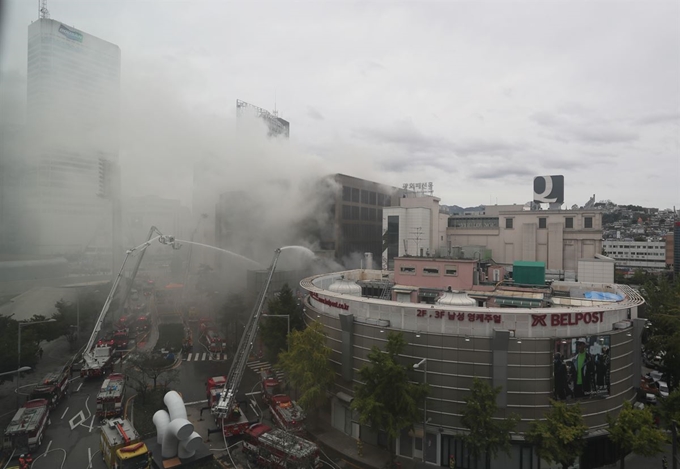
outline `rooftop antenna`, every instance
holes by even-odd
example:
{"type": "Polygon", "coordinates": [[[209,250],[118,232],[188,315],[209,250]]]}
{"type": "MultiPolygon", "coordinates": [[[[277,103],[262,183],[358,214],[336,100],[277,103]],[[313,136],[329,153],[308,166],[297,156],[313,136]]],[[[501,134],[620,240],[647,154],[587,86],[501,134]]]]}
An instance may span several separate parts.
{"type": "Polygon", "coordinates": [[[275,91],[275,102],[273,114],[276,117],[278,117],[277,105],[277,101],[276,90],[275,91]]]}
{"type": "Polygon", "coordinates": [[[39,11],[39,18],[42,19],[49,19],[50,17],[49,12],[47,8],[47,0],[40,0],[38,1],[39,11]]]}

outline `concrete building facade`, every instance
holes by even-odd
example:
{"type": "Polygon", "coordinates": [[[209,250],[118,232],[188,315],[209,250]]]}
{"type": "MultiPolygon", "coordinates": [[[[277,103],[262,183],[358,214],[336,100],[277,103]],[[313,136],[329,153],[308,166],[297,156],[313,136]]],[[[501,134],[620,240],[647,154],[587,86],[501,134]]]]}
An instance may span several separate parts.
{"type": "Polygon", "coordinates": [[[666,269],[666,241],[643,241],[621,240],[605,240],[603,243],[603,248],[607,256],[614,259],[617,268],[640,269],[662,270],[666,269]]]}
{"type": "MultiPolygon", "coordinates": [[[[641,371],[640,349],[644,320],[637,319],[637,310],[644,300],[632,289],[623,285],[553,281],[551,288],[555,295],[552,308],[454,306],[390,301],[335,292],[334,283],[352,281],[359,283],[383,281],[383,271],[351,270],[306,278],[299,285],[308,293],[304,301],[306,321],[321,321],[327,335],[327,344],[332,350],[331,361],[336,372],[336,386],[332,406],[332,420],[334,427],[352,436],[374,444],[387,444],[386,436],[378,430],[362,426],[349,406],[359,381],[358,370],[369,363],[367,356],[373,346],[384,349],[389,332],[401,332],[408,343],[398,359],[409,370],[409,379],[415,382],[427,382],[431,391],[423,409],[423,420],[412,433],[406,428],[396,442],[397,454],[436,466],[448,467],[450,457],[454,455],[457,468],[475,468],[462,437],[467,431],[460,421],[474,377],[501,388],[497,401],[499,418],[518,413],[520,420],[515,433],[510,457],[500,454],[491,464],[492,468],[550,467],[545,462],[540,466],[535,450],[522,438],[532,421],[540,419],[549,408],[551,399],[564,397],[555,374],[557,356],[568,358],[573,367],[575,353],[581,353],[580,343],[606,370],[606,375],[599,375],[586,396],[574,386],[588,430],[588,444],[581,463],[582,468],[595,467],[616,461],[606,441],[607,416],[616,414],[625,401],[634,401],[641,371]],[[616,301],[599,301],[588,299],[592,291],[616,301]],[[413,365],[424,360],[427,366],[414,370],[413,365]]],[[[520,290],[517,295],[529,295],[520,290]]]]}
{"type": "Polygon", "coordinates": [[[482,215],[473,215],[451,216],[448,221],[447,236],[448,247],[471,245],[484,246],[491,251],[491,257],[498,265],[510,265],[517,260],[546,262],[546,269],[576,272],[578,260],[582,258],[591,258],[602,252],[602,212],[597,210],[522,210],[516,206],[487,206],[482,215]]]}

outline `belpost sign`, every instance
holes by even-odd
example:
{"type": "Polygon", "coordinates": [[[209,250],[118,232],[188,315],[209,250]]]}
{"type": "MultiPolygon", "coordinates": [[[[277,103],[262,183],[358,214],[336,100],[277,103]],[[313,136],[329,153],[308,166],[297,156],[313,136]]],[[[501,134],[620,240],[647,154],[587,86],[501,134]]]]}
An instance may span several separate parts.
{"type": "Polygon", "coordinates": [[[550,316],[550,325],[554,327],[563,326],[574,326],[582,323],[589,324],[599,323],[604,321],[604,312],[600,311],[601,312],[586,312],[566,313],[540,314],[531,314],[532,322],[531,327],[541,326],[545,327],[547,324],[548,316],[550,316]]]}

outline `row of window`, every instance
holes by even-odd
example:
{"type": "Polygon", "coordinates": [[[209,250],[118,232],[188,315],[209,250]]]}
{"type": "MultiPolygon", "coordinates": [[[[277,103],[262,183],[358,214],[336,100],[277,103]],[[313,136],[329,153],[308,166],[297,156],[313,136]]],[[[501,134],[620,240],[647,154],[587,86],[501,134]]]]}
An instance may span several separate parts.
{"type": "Polygon", "coordinates": [[[380,221],[382,220],[382,209],[379,209],[366,207],[343,205],[342,208],[342,220],[380,221]]]}
{"type": "Polygon", "coordinates": [[[389,195],[373,191],[363,190],[356,188],[345,186],[343,186],[343,201],[356,203],[360,203],[368,205],[387,206],[391,206],[391,196],[389,195]]]}
{"type": "MultiPolygon", "coordinates": [[[[564,217],[565,229],[574,229],[574,217],[564,217]]],[[[538,229],[547,229],[547,217],[538,217],[538,229]]],[[[584,217],[584,228],[593,228],[593,217],[584,217]]],[[[513,229],[514,219],[512,218],[505,218],[505,229],[513,229]]]]}
{"type": "Polygon", "coordinates": [[[621,245],[605,244],[604,248],[629,249],[665,249],[665,244],[657,245],[651,245],[647,246],[643,245],[642,246],[638,245],[621,245]]]}
{"type": "MultiPolygon", "coordinates": [[[[436,266],[427,266],[422,268],[422,275],[431,276],[440,276],[440,267],[436,266]]],[[[445,276],[457,276],[457,265],[447,265],[443,267],[443,272],[445,276]]],[[[402,274],[411,275],[416,275],[416,266],[401,266],[400,271],[402,274]]]]}

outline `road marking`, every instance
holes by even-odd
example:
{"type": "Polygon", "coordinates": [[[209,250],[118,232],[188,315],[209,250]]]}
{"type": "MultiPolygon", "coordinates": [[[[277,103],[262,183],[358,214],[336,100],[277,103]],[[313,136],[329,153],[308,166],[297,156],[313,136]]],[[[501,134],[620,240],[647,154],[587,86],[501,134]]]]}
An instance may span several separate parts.
{"type": "Polygon", "coordinates": [[[69,409],[69,408],[68,406],[62,415],[60,419],[63,419],[68,411],[69,409]]]}
{"type": "Polygon", "coordinates": [[[200,360],[205,361],[206,355],[206,353],[203,353],[202,358],[202,359],[200,360]]]}
{"type": "Polygon", "coordinates": [[[189,353],[186,360],[189,361],[191,361],[192,355],[192,353],[189,353]]]}
{"type": "Polygon", "coordinates": [[[77,392],[79,392],[84,383],[82,381],[81,383],[78,387],[76,391],[77,392]]]}
{"type": "Polygon", "coordinates": [[[89,428],[89,432],[91,432],[93,427],[93,424],[95,419],[95,415],[93,415],[91,421],[89,428]]]}
{"type": "Polygon", "coordinates": [[[88,446],[88,469],[91,469],[92,467],[92,459],[91,450],[88,446]]]}
{"type": "Polygon", "coordinates": [[[72,431],[86,419],[82,410],[72,418],[69,421],[70,427],[72,431]],[[74,423],[74,422],[77,418],[79,420],[78,421],[74,423]]]}
{"type": "Polygon", "coordinates": [[[198,361],[200,357],[200,353],[196,353],[195,356],[194,361],[198,361]]]}
{"type": "Polygon", "coordinates": [[[43,456],[47,454],[49,452],[52,442],[52,440],[50,440],[46,449],[45,454],[44,452],[43,456]]]}

